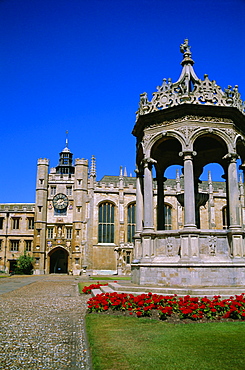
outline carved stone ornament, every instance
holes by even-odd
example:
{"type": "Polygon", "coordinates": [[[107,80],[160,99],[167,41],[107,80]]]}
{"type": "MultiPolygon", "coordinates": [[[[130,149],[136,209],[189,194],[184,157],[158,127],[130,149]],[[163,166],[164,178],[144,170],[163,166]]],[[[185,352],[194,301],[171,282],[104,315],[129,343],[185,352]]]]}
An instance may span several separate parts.
{"type": "Polygon", "coordinates": [[[145,133],[144,138],[143,136],[142,145],[144,149],[145,147],[151,140],[155,135],[156,137],[156,133],[148,134],[150,133],[145,133]]]}
{"type": "Polygon", "coordinates": [[[202,124],[199,126],[195,126],[196,130],[198,127],[202,127],[203,122],[206,122],[214,124],[227,123],[233,124],[233,120],[221,117],[201,116],[187,115],[182,117],[163,121],[159,123],[160,122],[148,124],[152,127],[150,128],[159,127],[174,124],[178,123],[182,123],[186,124],[186,121],[193,122],[197,124],[202,124]]]}
{"type": "Polygon", "coordinates": [[[154,159],[149,157],[144,157],[146,158],[143,158],[142,162],[144,165],[144,167],[152,166],[152,165],[157,163],[158,162],[154,159]]]}
{"type": "Polygon", "coordinates": [[[191,104],[210,105],[233,107],[237,108],[245,115],[245,103],[241,100],[237,84],[233,89],[230,85],[224,91],[218,86],[214,80],[210,81],[207,74],[204,75],[204,80],[200,80],[196,75],[193,68],[194,61],[191,58],[190,46],[187,38],[182,45],[181,43],[180,50],[184,54],[184,58],[181,63],[183,68],[180,76],[177,82],[172,83],[171,79],[163,79],[162,85],[157,87],[157,91],[153,93],[153,97],[151,101],[148,100],[147,92],[140,95],[139,109],[136,113],[136,118],[143,115],[185,103],[191,104]]]}
{"type": "Polygon", "coordinates": [[[186,140],[187,140],[191,137],[192,133],[199,129],[201,127],[197,126],[198,127],[192,126],[183,126],[176,129],[175,130],[175,131],[179,131],[183,135],[186,140]]]}
{"type": "Polygon", "coordinates": [[[167,246],[166,244],[167,248],[167,254],[170,258],[171,257],[174,255],[173,250],[173,238],[169,237],[167,239],[167,246]]]}
{"type": "Polygon", "coordinates": [[[216,254],[216,247],[217,241],[216,237],[212,236],[211,236],[209,240],[209,251],[210,255],[215,256],[216,254]]]}
{"type": "Polygon", "coordinates": [[[226,134],[231,140],[234,144],[235,147],[235,143],[237,135],[238,135],[236,131],[231,128],[221,128],[218,130],[225,132],[226,134]]]}

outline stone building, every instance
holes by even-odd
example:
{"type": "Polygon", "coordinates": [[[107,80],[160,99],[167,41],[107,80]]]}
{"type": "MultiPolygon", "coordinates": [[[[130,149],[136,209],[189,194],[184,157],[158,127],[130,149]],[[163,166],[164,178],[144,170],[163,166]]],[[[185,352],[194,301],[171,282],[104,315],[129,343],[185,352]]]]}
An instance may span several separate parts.
{"type": "Polygon", "coordinates": [[[133,238],[135,227],[135,178],[124,176],[121,169],[119,176],[104,176],[100,182],[96,181],[96,165],[94,157],[89,170],[88,165],[88,160],[77,158],[73,164],[73,155],[67,145],[60,154],[58,166],[49,170],[49,159],[39,159],[37,165],[36,192],[36,199],[34,204],[0,204],[0,270],[11,271],[18,257],[26,251],[35,258],[34,274],[53,273],[69,273],[77,274],[86,273],[92,274],[103,273],[114,274],[129,273],[133,254],[133,238]]]}
{"type": "Polygon", "coordinates": [[[240,170],[245,169],[245,120],[244,103],[241,101],[237,86],[223,90],[214,81],[210,81],[207,74],[202,81],[195,74],[188,39],[180,46],[183,54],[181,74],[177,82],[164,79],[162,85],[158,87],[150,102],[146,93],[142,94],[133,133],[137,140],[137,179],[136,183],[137,193],[135,248],[135,259],[132,265],[132,282],[139,284],[161,284],[167,286],[241,286],[245,284],[244,201],[244,191],[242,181],[239,182],[237,170],[237,159],[241,161],[240,170]],[[177,221],[170,231],[165,216],[172,205],[168,205],[169,198],[165,188],[165,171],[171,165],[180,165],[183,170],[183,187],[177,186],[174,208],[180,211],[181,217],[177,214],[177,221]],[[204,167],[211,163],[217,163],[223,168],[226,194],[225,198],[216,197],[210,176],[206,192],[200,179],[204,167]],[[154,202],[153,189],[153,169],[155,169],[157,188],[154,202]],[[208,209],[208,213],[202,208],[208,209]]]}
{"type": "Polygon", "coordinates": [[[11,271],[17,258],[26,251],[34,256],[34,273],[113,274],[128,274],[132,271],[132,281],[138,284],[189,285],[232,284],[244,284],[245,279],[244,214],[244,189],[242,176],[237,177],[237,158],[241,157],[241,170],[245,162],[244,106],[240,99],[237,87],[223,91],[206,75],[202,81],[195,74],[189,46],[187,39],[181,47],[184,57],[182,63],[183,70],[179,79],[175,84],[165,78],[150,102],[145,93],[141,95],[140,104],[133,133],[137,140],[136,177],[128,177],[121,167],[119,176],[105,176],[98,182],[96,178],[96,162],[93,156],[90,165],[86,159],[73,159],[73,155],[68,147],[68,142],[59,155],[58,166],[49,169],[49,159],[39,159],[37,164],[36,199],[34,204],[0,204],[0,270],[11,271]],[[200,176],[205,165],[216,162],[223,167],[225,181],[213,182],[210,172],[207,181],[200,181],[200,176]],[[166,178],[166,169],[175,165],[179,166],[174,179],[166,178]]]}
{"type": "MultiPolygon", "coordinates": [[[[136,178],[127,176],[121,167],[119,176],[104,176],[100,181],[96,180],[95,158],[92,158],[90,169],[86,159],[76,159],[73,166],[73,156],[67,146],[60,154],[58,166],[49,170],[49,160],[39,158],[37,166],[36,193],[36,201],[32,204],[0,204],[0,270],[12,271],[18,257],[26,251],[35,257],[34,274],[52,273],[95,274],[129,274],[131,270],[131,264],[134,259],[134,238],[136,222],[136,178]]],[[[212,202],[211,207],[201,206],[201,221],[204,228],[209,228],[208,222],[211,213],[217,228],[227,228],[223,216],[226,204],[225,182],[212,182],[211,177],[208,182],[204,181],[201,185],[203,192],[207,194],[212,202]]],[[[167,179],[164,184],[166,214],[165,215],[166,229],[183,229],[183,208],[177,199],[177,194],[183,189],[184,183],[183,176],[177,171],[176,179],[167,179]]],[[[154,202],[154,220],[157,221],[157,183],[153,180],[154,202]]]]}

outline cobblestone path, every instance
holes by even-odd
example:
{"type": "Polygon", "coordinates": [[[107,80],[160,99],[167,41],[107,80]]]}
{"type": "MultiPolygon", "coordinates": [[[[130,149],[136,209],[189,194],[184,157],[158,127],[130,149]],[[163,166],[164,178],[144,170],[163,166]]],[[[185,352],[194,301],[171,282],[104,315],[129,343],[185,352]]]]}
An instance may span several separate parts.
{"type": "Polygon", "coordinates": [[[13,291],[6,293],[0,295],[0,370],[16,370],[27,369],[34,370],[38,369],[57,370],[76,370],[81,369],[90,370],[89,361],[84,332],[84,316],[86,309],[86,302],[88,297],[78,295],[77,285],[78,281],[72,276],[60,276],[50,275],[46,277],[42,277],[37,281],[13,291]]]}

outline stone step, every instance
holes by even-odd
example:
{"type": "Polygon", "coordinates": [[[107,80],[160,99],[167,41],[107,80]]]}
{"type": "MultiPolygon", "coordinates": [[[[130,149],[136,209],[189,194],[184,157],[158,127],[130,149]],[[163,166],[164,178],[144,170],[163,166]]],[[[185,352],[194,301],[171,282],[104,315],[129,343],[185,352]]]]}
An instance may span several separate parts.
{"type": "Polygon", "coordinates": [[[97,289],[92,289],[91,292],[92,297],[96,296],[97,295],[102,293],[102,292],[99,288],[97,289]]]}
{"type": "Polygon", "coordinates": [[[121,285],[117,283],[109,283],[109,287],[113,289],[113,291],[126,293],[129,294],[146,294],[150,292],[154,294],[167,295],[172,295],[176,294],[179,296],[183,296],[187,295],[194,296],[203,296],[212,297],[215,295],[219,295],[223,298],[229,298],[230,296],[239,295],[245,292],[245,287],[199,287],[195,288],[163,287],[138,286],[126,285],[121,285]]]}
{"type": "Polygon", "coordinates": [[[116,291],[109,286],[100,286],[100,288],[101,292],[106,293],[112,293],[116,291]]]}
{"type": "Polygon", "coordinates": [[[154,294],[165,295],[172,295],[176,294],[179,296],[183,296],[188,295],[201,297],[206,296],[210,298],[216,295],[220,295],[223,298],[229,298],[230,296],[239,295],[245,292],[245,287],[213,287],[199,288],[201,287],[193,288],[164,287],[136,286],[126,285],[122,285],[113,282],[108,284],[108,286],[101,286],[100,289],[93,289],[91,292],[92,296],[103,293],[111,293],[115,292],[122,293],[137,295],[142,294],[146,294],[150,292],[154,294]]]}

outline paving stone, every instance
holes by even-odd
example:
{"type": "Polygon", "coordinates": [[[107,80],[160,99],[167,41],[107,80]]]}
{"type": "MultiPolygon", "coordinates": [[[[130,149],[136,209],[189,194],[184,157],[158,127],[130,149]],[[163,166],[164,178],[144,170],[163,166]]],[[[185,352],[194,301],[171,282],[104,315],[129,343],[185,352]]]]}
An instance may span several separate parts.
{"type": "Polygon", "coordinates": [[[77,289],[77,281],[74,285],[74,277],[66,276],[48,276],[33,283],[0,295],[0,370],[15,370],[28,369],[35,370],[44,369],[51,370],[55,369],[62,370],[76,370],[81,369],[90,370],[90,363],[87,348],[84,327],[84,317],[86,310],[88,297],[79,295],[77,289]]]}

